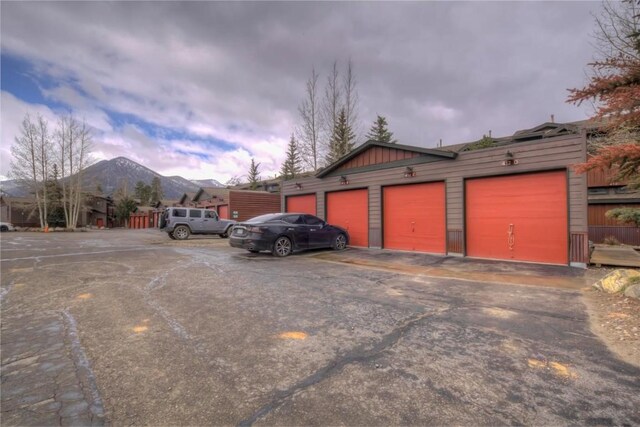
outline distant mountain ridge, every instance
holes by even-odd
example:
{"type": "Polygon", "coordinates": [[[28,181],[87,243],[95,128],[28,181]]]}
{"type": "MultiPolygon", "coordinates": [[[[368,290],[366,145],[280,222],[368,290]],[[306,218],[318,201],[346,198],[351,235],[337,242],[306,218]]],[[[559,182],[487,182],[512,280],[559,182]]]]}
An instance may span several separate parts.
{"type": "MultiPolygon", "coordinates": [[[[122,184],[126,182],[129,192],[133,194],[136,183],[140,181],[149,184],[157,176],[160,180],[165,199],[177,199],[187,192],[196,192],[201,187],[223,187],[224,185],[213,179],[192,181],[179,176],[166,177],[140,164],[125,157],[117,157],[112,159],[99,161],[85,169],[83,177],[83,186],[86,191],[95,191],[99,186],[103,193],[109,195],[115,192],[122,184]]],[[[28,196],[28,191],[14,180],[0,181],[0,190],[8,196],[21,197],[28,196]]]]}
{"type": "Polygon", "coordinates": [[[214,179],[208,179],[204,180],[191,180],[191,182],[195,184],[199,187],[225,187],[225,185],[214,179]]]}

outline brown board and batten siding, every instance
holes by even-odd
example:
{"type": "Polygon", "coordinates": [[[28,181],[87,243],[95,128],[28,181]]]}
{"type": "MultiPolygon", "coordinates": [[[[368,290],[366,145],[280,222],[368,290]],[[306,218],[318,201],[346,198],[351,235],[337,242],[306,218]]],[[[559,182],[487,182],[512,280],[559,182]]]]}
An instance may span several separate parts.
{"type": "MultiPolygon", "coordinates": [[[[572,171],[571,165],[586,161],[586,134],[578,134],[510,144],[503,146],[459,153],[455,159],[438,158],[427,153],[423,153],[411,159],[412,173],[408,178],[406,172],[407,162],[397,166],[391,164],[385,169],[367,170],[358,164],[353,166],[354,171],[340,167],[320,178],[314,177],[285,181],[282,187],[282,196],[316,192],[318,203],[317,215],[325,219],[325,192],[362,188],[369,188],[369,247],[382,248],[382,220],[381,187],[400,184],[442,181],[446,182],[446,200],[448,252],[465,254],[464,242],[465,218],[464,193],[465,179],[541,171],[562,170],[567,173],[569,237],[571,262],[583,263],[588,250],[586,245],[588,229],[587,220],[587,192],[586,175],[579,175],[572,171]],[[516,159],[518,164],[503,166],[504,159],[516,159]],[[341,184],[341,176],[347,177],[348,184],[341,184]],[[513,156],[507,158],[507,151],[513,156]]],[[[364,156],[371,149],[357,155],[364,156]]]]}
{"type": "Polygon", "coordinates": [[[267,213],[277,213],[282,211],[280,194],[274,193],[269,193],[261,191],[235,191],[231,190],[229,193],[229,209],[230,219],[242,221],[267,213]]]}
{"type": "Polygon", "coordinates": [[[399,149],[383,147],[372,147],[372,148],[358,155],[341,165],[337,170],[340,171],[377,164],[381,164],[418,157],[419,157],[419,153],[399,149]]]}
{"type": "Polygon", "coordinates": [[[589,239],[595,243],[604,243],[605,240],[613,238],[627,245],[640,246],[640,227],[628,224],[622,224],[615,219],[606,217],[606,212],[612,209],[626,207],[640,209],[640,203],[622,203],[618,204],[589,204],[588,209],[589,239]]]}

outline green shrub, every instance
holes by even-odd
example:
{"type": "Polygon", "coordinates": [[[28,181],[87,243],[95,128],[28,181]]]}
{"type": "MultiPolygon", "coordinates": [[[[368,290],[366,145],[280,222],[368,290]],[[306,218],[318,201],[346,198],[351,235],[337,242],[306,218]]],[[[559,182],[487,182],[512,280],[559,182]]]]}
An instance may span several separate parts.
{"type": "Polygon", "coordinates": [[[618,222],[625,223],[633,224],[640,227],[640,209],[627,207],[623,207],[610,210],[605,213],[606,217],[617,220],[618,222]]]}

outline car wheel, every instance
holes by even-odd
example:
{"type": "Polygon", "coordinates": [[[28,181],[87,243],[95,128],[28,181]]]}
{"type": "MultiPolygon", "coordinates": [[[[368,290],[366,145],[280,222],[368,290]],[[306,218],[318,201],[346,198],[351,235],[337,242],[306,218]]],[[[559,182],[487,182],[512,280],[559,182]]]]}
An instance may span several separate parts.
{"type": "Polygon", "coordinates": [[[225,232],[219,235],[222,238],[228,238],[230,236],[232,227],[228,227],[226,231],[225,229],[225,232]]]}
{"type": "Polygon", "coordinates": [[[8,231],[8,227],[6,226],[0,226],[0,232],[6,232],[8,231]]]}
{"type": "Polygon", "coordinates": [[[346,247],[347,243],[347,239],[345,235],[343,234],[339,234],[335,239],[333,244],[333,248],[336,250],[344,250],[346,247]]]}
{"type": "Polygon", "coordinates": [[[290,239],[286,237],[282,236],[278,238],[274,243],[272,252],[274,256],[285,257],[291,254],[292,250],[292,244],[290,239]]]}
{"type": "Polygon", "coordinates": [[[173,232],[174,237],[179,240],[185,240],[189,238],[190,232],[189,228],[186,226],[183,225],[176,227],[173,232]]]}
{"type": "Polygon", "coordinates": [[[176,237],[172,234],[174,233],[167,233],[169,237],[173,240],[176,240],[176,237]]]}

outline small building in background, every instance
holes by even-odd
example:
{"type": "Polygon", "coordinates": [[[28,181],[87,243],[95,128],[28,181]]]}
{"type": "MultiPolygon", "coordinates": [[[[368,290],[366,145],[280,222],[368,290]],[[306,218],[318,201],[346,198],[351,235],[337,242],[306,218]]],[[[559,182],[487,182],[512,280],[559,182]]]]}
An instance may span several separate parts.
{"type": "Polygon", "coordinates": [[[14,226],[21,227],[40,227],[40,223],[38,210],[35,198],[33,197],[17,197],[2,195],[0,197],[0,221],[12,223],[14,226]]]}
{"type": "MultiPolygon", "coordinates": [[[[616,180],[617,173],[616,169],[606,170],[595,169],[587,172],[588,198],[588,216],[589,238],[593,243],[616,242],[627,245],[640,246],[640,228],[632,224],[623,224],[616,220],[606,217],[606,212],[613,209],[626,207],[640,209],[640,191],[633,192],[625,188],[627,182],[616,180]]],[[[594,120],[588,120],[572,123],[575,125],[586,130],[588,153],[594,151],[591,145],[607,134],[602,131],[602,123],[594,120]]]]}
{"type": "Polygon", "coordinates": [[[234,189],[213,187],[209,188],[201,188],[192,199],[196,207],[215,210],[222,219],[230,219],[238,221],[243,221],[267,213],[277,213],[282,211],[280,193],[271,193],[263,191],[240,190],[234,189]]]}
{"type": "Polygon", "coordinates": [[[262,191],[273,193],[279,193],[281,184],[281,178],[273,178],[273,179],[258,181],[255,186],[255,188],[250,188],[253,186],[249,183],[239,184],[235,186],[231,187],[231,189],[236,190],[262,191]]]}
{"type": "Polygon", "coordinates": [[[111,228],[115,226],[115,203],[111,197],[101,194],[94,193],[96,194],[87,194],[85,197],[85,204],[81,210],[81,214],[78,220],[78,226],[86,226],[100,228],[111,228]]]}

